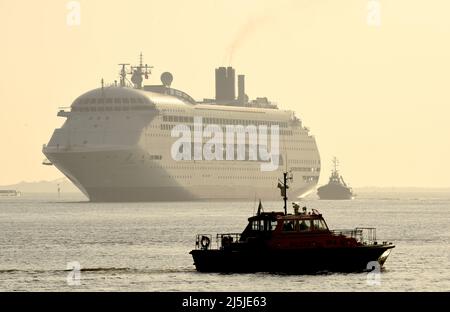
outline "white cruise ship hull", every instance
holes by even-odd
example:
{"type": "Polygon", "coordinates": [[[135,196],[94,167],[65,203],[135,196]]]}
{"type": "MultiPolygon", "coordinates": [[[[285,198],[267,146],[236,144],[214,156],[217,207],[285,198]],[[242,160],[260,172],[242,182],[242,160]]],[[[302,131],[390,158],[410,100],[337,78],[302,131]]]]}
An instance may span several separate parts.
{"type": "MultiPolygon", "coordinates": [[[[55,150],[45,146],[44,153],[48,159],[78,187],[92,202],[128,202],[151,201],[170,201],[219,200],[255,200],[253,199],[275,200],[279,198],[279,194],[273,191],[277,183],[277,174],[280,174],[279,170],[272,172],[259,172],[259,164],[245,165],[246,169],[240,164],[227,164],[227,161],[223,161],[223,166],[219,166],[215,161],[205,162],[196,162],[192,161],[189,165],[185,164],[172,165],[170,169],[164,168],[156,161],[149,160],[125,161],[130,153],[142,154],[142,151],[126,149],[122,150],[88,151],[81,151],[55,150]],[[226,171],[218,168],[228,168],[224,166],[236,167],[234,178],[228,178],[226,171]]],[[[299,182],[294,178],[290,191],[290,197],[301,197],[315,190],[316,183],[303,183],[299,177],[299,182]]]]}
{"type": "Polygon", "coordinates": [[[291,198],[304,196],[315,189],[320,173],[320,159],[315,140],[292,112],[275,109],[232,107],[223,105],[193,104],[173,96],[122,87],[109,87],[102,89],[95,89],[79,97],[71,106],[71,111],[60,111],[58,115],[67,118],[62,127],[55,130],[48,144],[44,146],[43,152],[51,163],[75,184],[91,201],[110,202],[154,201],[174,201],[220,199],[235,200],[278,199],[279,194],[273,191],[277,184],[278,178],[285,169],[291,170],[294,178],[289,191],[291,198]],[[203,125],[216,124],[223,130],[229,125],[275,125],[280,127],[280,153],[282,162],[274,171],[262,171],[260,160],[174,160],[170,150],[178,137],[173,137],[171,130],[174,126],[182,124],[193,129],[193,122],[199,117],[203,118],[203,125]]]}

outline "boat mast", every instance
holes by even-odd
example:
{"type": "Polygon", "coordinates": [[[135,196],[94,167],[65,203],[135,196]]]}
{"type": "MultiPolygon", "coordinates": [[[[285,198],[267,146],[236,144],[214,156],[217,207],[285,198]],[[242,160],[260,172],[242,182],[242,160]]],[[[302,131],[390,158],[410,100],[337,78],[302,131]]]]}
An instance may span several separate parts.
{"type": "Polygon", "coordinates": [[[283,198],[284,202],[284,210],[286,216],[287,214],[287,199],[288,201],[287,192],[287,187],[288,189],[287,182],[287,172],[286,170],[283,174],[284,182],[283,186],[284,188],[284,194],[283,198]]]}
{"type": "Polygon", "coordinates": [[[338,173],[336,172],[338,172],[338,166],[339,162],[337,158],[335,156],[332,161],[334,166],[334,172],[338,173]]]}
{"type": "Polygon", "coordinates": [[[281,194],[282,198],[283,196],[284,206],[284,212],[286,216],[287,214],[287,199],[288,201],[287,192],[288,187],[289,189],[288,183],[288,179],[292,180],[293,179],[292,176],[288,177],[288,172],[286,171],[284,172],[283,173],[283,181],[278,180],[278,188],[280,188],[281,194]]]}

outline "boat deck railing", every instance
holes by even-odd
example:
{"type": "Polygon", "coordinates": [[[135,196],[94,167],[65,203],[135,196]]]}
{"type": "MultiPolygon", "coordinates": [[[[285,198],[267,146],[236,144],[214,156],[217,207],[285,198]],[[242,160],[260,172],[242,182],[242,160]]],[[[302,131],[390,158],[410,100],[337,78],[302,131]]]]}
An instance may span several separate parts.
{"type": "MultiPolygon", "coordinates": [[[[222,249],[226,248],[232,244],[233,243],[237,243],[240,241],[241,233],[222,233],[216,235],[216,248],[218,249],[222,249]]],[[[198,234],[196,238],[196,242],[195,247],[196,249],[207,250],[211,249],[212,235],[210,234],[198,234]]]]}
{"type": "Polygon", "coordinates": [[[217,248],[219,249],[223,249],[229,247],[231,243],[237,243],[240,241],[241,233],[222,233],[216,235],[216,240],[217,248]]]}
{"type": "Polygon", "coordinates": [[[332,234],[338,236],[342,235],[348,237],[353,238],[358,242],[364,244],[376,244],[376,228],[367,228],[357,227],[359,228],[351,229],[343,229],[331,230],[332,234]]]}

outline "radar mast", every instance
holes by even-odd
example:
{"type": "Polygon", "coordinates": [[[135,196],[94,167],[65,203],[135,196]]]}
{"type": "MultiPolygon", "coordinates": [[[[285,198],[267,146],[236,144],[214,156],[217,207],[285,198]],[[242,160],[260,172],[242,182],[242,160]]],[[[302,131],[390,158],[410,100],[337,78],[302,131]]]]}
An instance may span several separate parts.
{"type": "Polygon", "coordinates": [[[131,66],[131,70],[129,74],[131,74],[131,81],[136,89],[142,89],[143,76],[147,80],[150,73],[151,75],[151,70],[154,66],[148,66],[147,64],[143,65],[143,55],[141,52],[140,55],[139,66],[131,66]]]}
{"type": "Polygon", "coordinates": [[[126,85],[125,81],[127,80],[126,75],[127,77],[127,71],[126,66],[127,66],[131,65],[127,63],[120,63],[119,66],[121,66],[120,77],[120,85],[121,87],[125,87],[126,85]]]}
{"type": "Polygon", "coordinates": [[[147,79],[151,73],[152,66],[148,66],[147,64],[143,65],[143,55],[144,54],[140,53],[139,58],[139,65],[133,66],[129,66],[131,65],[127,63],[123,63],[117,64],[121,66],[120,75],[120,87],[127,87],[127,80],[130,84],[130,82],[127,78],[127,75],[131,75],[131,82],[135,89],[142,89],[142,83],[144,78],[147,79]],[[130,67],[128,71],[128,66],[130,67]]]}
{"type": "Polygon", "coordinates": [[[337,158],[335,157],[334,156],[332,160],[334,169],[333,172],[335,172],[337,175],[338,171],[338,168],[339,162],[337,158]]]}

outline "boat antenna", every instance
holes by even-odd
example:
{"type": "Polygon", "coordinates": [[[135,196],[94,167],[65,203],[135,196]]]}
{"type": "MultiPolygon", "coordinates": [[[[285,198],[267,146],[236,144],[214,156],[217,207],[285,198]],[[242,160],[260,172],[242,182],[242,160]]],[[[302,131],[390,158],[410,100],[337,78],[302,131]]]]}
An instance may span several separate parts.
{"type": "Polygon", "coordinates": [[[253,212],[252,210],[254,216],[255,213],[256,203],[256,191],[254,195],[253,212]]]}
{"type": "Polygon", "coordinates": [[[292,176],[289,176],[288,178],[288,172],[286,171],[284,172],[283,173],[283,181],[278,181],[278,188],[280,188],[281,194],[282,198],[283,196],[284,206],[284,214],[287,215],[287,199],[288,201],[287,193],[287,189],[289,188],[288,184],[288,180],[292,180],[292,176]]]}
{"type": "Polygon", "coordinates": [[[259,202],[257,214],[258,216],[262,214],[260,213],[264,211],[264,209],[262,205],[261,199],[259,199],[259,202]]]}
{"type": "Polygon", "coordinates": [[[333,157],[333,160],[332,160],[334,168],[334,172],[338,173],[336,172],[338,172],[338,168],[339,162],[337,158],[335,157],[333,157]]]}

